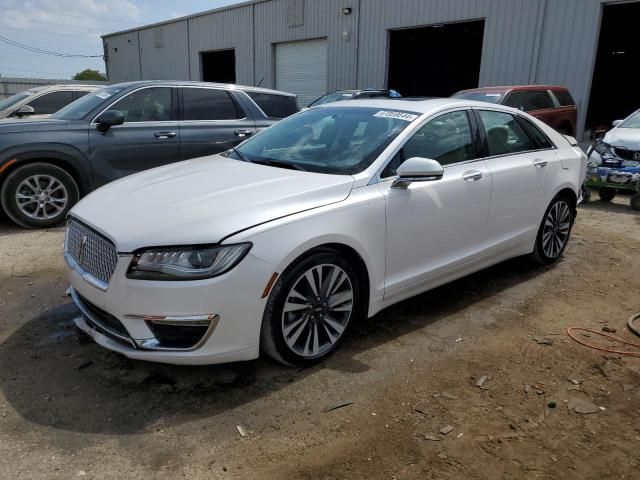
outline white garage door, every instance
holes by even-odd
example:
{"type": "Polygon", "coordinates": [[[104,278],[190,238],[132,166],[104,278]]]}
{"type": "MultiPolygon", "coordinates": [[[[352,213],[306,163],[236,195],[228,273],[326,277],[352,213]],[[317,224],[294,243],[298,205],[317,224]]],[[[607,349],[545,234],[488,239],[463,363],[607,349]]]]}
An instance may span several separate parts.
{"type": "Polygon", "coordinates": [[[306,106],[317,98],[327,93],[327,39],[276,44],[276,89],[283,91],[298,94],[298,103],[300,107],[306,106]]]}

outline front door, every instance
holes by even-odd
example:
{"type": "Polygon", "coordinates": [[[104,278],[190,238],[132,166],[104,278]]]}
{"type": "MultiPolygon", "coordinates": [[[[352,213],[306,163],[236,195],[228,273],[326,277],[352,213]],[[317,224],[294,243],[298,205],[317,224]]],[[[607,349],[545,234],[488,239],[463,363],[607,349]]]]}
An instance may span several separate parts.
{"type": "Polygon", "coordinates": [[[179,125],[175,115],[173,89],[169,87],[153,87],[136,90],[113,104],[109,109],[123,112],[125,119],[124,124],[112,127],[104,133],[100,132],[92,124],[89,134],[90,153],[94,182],[96,188],[124,176],[144,170],[179,161],[179,146],[180,136],[179,125]]]}
{"type": "Polygon", "coordinates": [[[383,172],[381,177],[390,179],[380,184],[386,199],[387,247],[385,297],[418,287],[423,283],[436,279],[480,256],[486,248],[486,229],[491,193],[491,175],[483,160],[475,159],[475,131],[471,126],[467,110],[456,110],[431,119],[412,136],[383,172]],[[395,176],[395,170],[403,161],[413,157],[423,157],[439,161],[444,166],[444,175],[440,180],[411,183],[407,189],[392,189],[392,180],[395,176]]]}

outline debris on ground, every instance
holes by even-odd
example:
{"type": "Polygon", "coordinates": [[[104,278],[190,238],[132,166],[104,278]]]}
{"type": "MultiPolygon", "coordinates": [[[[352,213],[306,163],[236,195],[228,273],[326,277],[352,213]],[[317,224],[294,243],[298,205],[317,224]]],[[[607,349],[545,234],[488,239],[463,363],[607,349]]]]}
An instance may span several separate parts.
{"type": "Polygon", "coordinates": [[[458,398],[458,397],[449,393],[444,392],[444,393],[441,394],[441,396],[447,399],[452,400],[457,400],[458,398]]]}
{"type": "Polygon", "coordinates": [[[247,432],[246,431],[242,426],[238,425],[236,428],[241,437],[245,437],[247,436],[247,432]]]}
{"type": "Polygon", "coordinates": [[[449,425],[444,427],[440,430],[440,432],[442,435],[447,435],[453,431],[454,429],[454,427],[449,425]]]}
{"type": "Polygon", "coordinates": [[[612,327],[605,326],[601,328],[604,332],[611,333],[616,333],[617,331],[617,329],[612,327]]]}
{"type": "Polygon", "coordinates": [[[330,405],[325,408],[325,412],[327,413],[347,406],[351,405],[355,402],[351,401],[341,401],[330,405]]]}
{"type": "Polygon", "coordinates": [[[541,345],[552,346],[553,344],[553,340],[550,339],[545,337],[535,336],[537,337],[533,337],[533,340],[537,343],[541,345]]]}
{"type": "Polygon", "coordinates": [[[567,405],[569,411],[573,411],[580,414],[590,414],[597,413],[601,411],[600,407],[588,400],[576,398],[571,398],[567,405]]]}
{"type": "Polygon", "coordinates": [[[424,437],[426,440],[433,441],[440,441],[441,439],[442,438],[434,435],[424,435],[424,437]]]}
{"type": "Polygon", "coordinates": [[[477,388],[478,387],[482,387],[488,378],[488,376],[487,375],[483,375],[476,383],[477,388]]]}

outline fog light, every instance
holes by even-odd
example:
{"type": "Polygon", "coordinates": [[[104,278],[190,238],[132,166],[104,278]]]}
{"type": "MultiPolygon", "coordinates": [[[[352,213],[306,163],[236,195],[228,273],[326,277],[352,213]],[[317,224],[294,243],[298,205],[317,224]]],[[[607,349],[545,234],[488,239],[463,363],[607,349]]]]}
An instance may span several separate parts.
{"type": "Polygon", "coordinates": [[[143,320],[155,338],[137,342],[140,348],[151,350],[181,350],[186,351],[195,350],[204,344],[214,331],[219,321],[219,316],[215,314],[206,314],[202,315],[167,316],[155,315],[125,315],[125,318],[143,320]]]}

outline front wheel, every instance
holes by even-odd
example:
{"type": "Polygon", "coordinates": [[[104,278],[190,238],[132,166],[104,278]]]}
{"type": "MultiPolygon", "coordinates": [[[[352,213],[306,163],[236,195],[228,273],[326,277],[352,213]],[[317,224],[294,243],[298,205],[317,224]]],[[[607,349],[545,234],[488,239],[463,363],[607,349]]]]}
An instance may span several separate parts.
{"type": "Polygon", "coordinates": [[[298,366],[309,366],[324,359],[334,352],[345,336],[350,327],[361,313],[361,290],[357,275],[353,267],[338,254],[332,251],[318,251],[292,265],[282,275],[270,295],[264,314],[261,335],[261,346],[264,352],[282,363],[298,366]]]}
{"type": "Polygon", "coordinates": [[[532,259],[537,263],[545,265],[550,264],[558,260],[563,253],[567,245],[573,224],[574,218],[574,211],[570,201],[565,196],[556,196],[547,209],[544,216],[537,235],[532,259]]]}
{"type": "Polygon", "coordinates": [[[56,226],[63,222],[67,213],[79,198],[79,189],[73,177],[63,169],[54,165],[46,163],[33,163],[18,168],[9,175],[4,183],[0,192],[0,198],[2,206],[6,213],[15,223],[28,228],[47,228],[56,226]]]}

